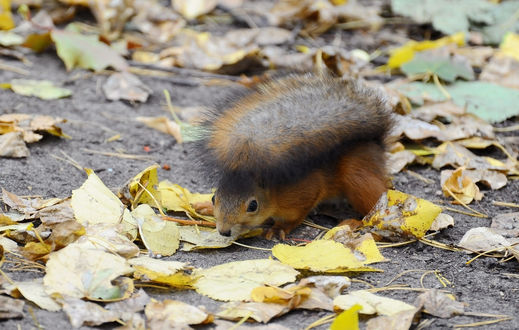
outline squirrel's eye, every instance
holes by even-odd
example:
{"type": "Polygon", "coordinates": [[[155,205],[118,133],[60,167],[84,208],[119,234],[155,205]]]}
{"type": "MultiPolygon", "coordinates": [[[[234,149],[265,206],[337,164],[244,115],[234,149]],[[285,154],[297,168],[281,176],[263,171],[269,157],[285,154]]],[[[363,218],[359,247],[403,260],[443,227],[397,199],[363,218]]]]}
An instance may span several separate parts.
{"type": "Polygon", "coordinates": [[[215,195],[213,194],[212,199],[211,198],[212,201],[213,206],[215,203],[215,195]]]}
{"type": "Polygon", "coordinates": [[[249,203],[247,208],[247,212],[255,212],[257,210],[258,206],[258,204],[256,200],[251,200],[249,203]]]}

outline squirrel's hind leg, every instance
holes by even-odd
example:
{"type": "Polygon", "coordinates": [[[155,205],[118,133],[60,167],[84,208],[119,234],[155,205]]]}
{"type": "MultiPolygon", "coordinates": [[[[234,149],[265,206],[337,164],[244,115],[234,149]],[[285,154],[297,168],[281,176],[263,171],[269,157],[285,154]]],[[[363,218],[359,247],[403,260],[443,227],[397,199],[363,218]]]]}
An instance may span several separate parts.
{"type": "Polygon", "coordinates": [[[339,171],[343,186],[343,192],[346,197],[354,209],[365,216],[374,206],[380,197],[387,189],[387,178],[385,166],[386,166],[384,150],[380,145],[374,142],[360,143],[342,157],[339,163],[339,171]]]}

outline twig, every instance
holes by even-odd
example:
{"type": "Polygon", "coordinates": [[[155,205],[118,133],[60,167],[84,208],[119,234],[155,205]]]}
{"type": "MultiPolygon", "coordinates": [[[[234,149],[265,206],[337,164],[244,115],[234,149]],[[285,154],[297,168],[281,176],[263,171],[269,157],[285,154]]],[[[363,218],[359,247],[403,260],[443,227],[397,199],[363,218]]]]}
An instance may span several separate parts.
{"type": "Polygon", "coordinates": [[[185,225],[198,225],[212,227],[216,227],[215,223],[203,220],[190,220],[175,218],[167,216],[162,216],[161,218],[166,221],[170,221],[179,223],[185,225]]]}
{"type": "Polygon", "coordinates": [[[406,169],[405,172],[418,179],[428,184],[433,184],[434,182],[433,180],[426,178],[418,173],[408,169],[406,169]]]}

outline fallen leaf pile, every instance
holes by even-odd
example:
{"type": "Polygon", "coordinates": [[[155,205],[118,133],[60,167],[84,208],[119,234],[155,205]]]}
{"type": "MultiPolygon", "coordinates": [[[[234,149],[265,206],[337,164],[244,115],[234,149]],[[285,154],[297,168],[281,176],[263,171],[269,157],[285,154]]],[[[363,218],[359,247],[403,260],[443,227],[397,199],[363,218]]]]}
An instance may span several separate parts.
{"type": "MultiPolygon", "coordinates": [[[[268,69],[292,71],[328,70],[339,76],[353,76],[382,91],[394,109],[393,143],[387,155],[390,174],[406,171],[427,183],[431,181],[406,168],[416,164],[437,169],[438,194],[457,208],[442,205],[395,190],[388,190],[362,221],[349,220],[302,244],[284,242],[273,246],[267,258],[235,261],[200,269],[176,259],[178,251],[188,252],[229,247],[238,239],[259,235],[262,229],[252,230],[239,237],[223,237],[216,232],[211,195],[194,193],[175,183],[158,180],[157,164],[143,170],[115,195],[90,168],[86,181],[66,198],[22,197],[3,189],[0,213],[1,267],[15,262],[44,276],[18,282],[1,273],[0,319],[23,318],[26,301],[44,310],[65,312],[74,328],[117,322],[129,329],[188,328],[193,325],[212,324],[228,328],[246,320],[265,323],[294,310],[326,310],[331,329],[359,329],[359,316],[368,329],[409,329],[425,314],[438,319],[470,314],[455,297],[442,291],[423,288],[413,304],[384,296],[385,286],[353,291],[349,275],[381,271],[376,264],[388,261],[380,249],[418,241],[476,255],[473,259],[486,256],[519,262],[519,215],[515,212],[496,215],[489,227],[473,226],[459,242],[448,245],[428,241],[429,234],[456,225],[450,210],[481,218],[488,217],[478,203],[519,176],[518,137],[499,133],[519,130],[513,123],[519,112],[519,1],[474,0],[390,1],[389,8],[368,1],[328,0],[313,1],[175,0],[169,2],[154,0],[94,1],[82,0],[20,1],[0,0],[0,55],[19,60],[24,69],[0,63],[0,69],[28,76],[27,52],[56,54],[67,71],[88,70],[102,78],[99,90],[107,100],[148,103],[153,91],[139,77],[158,77],[188,86],[223,85],[245,88],[265,80],[265,76],[245,76],[268,69]],[[190,290],[220,303],[214,311],[173,299],[157,300],[138,287],[190,290]],[[94,21],[76,20],[79,12],[90,12],[94,21]],[[352,50],[345,34],[357,44],[367,46],[352,50]]],[[[0,157],[21,158],[31,155],[27,145],[43,139],[46,134],[69,139],[59,126],[67,120],[11,111],[0,116],[0,157]]],[[[165,91],[167,105],[172,118],[135,116],[137,121],[174,137],[179,144],[199,138],[194,123],[202,107],[175,107],[165,91]]],[[[1,91],[51,102],[73,96],[66,81],[12,79],[0,82],[1,91]]]]}

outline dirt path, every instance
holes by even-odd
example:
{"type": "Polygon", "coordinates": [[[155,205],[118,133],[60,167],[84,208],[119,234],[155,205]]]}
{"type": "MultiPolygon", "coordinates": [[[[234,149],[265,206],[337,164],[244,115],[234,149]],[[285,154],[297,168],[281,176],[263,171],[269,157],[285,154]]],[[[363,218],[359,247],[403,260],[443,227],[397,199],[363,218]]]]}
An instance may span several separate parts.
{"type": "MultiPolygon", "coordinates": [[[[173,103],[180,106],[207,105],[225,86],[183,86],[160,79],[145,77],[141,79],[155,92],[146,104],[130,105],[126,103],[106,101],[99,88],[107,77],[82,71],[67,72],[55,54],[29,55],[34,64],[30,69],[30,78],[52,80],[56,82],[66,82],[66,87],[73,90],[73,97],[54,101],[43,101],[35,98],[21,96],[6,90],[0,90],[0,114],[13,113],[42,114],[66,118],[69,122],[61,126],[72,139],[68,140],[46,136],[41,142],[30,145],[31,155],[25,159],[12,159],[0,158],[0,186],[19,195],[39,195],[47,198],[67,196],[87,179],[84,173],[56,157],[70,156],[82,166],[94,169],[107,186],[115,190],[140,171],[154,162],[171,166],[171,171],[159,170],[159,177],[177,183],[194,191],[209,191],[202,174],[195,171],[192,160],[181,145],[177,145],[172,137],[148,128],[133,119],[138,116],[154,116],[165,115],[163,89],[170,91],[173,103]],[[121,150],[130,154],[147,155],[151,160],[124,159],[89,153],[84,149],[115,152],[121,150]],[[120,133],[122,141],[106,142],[108,138],[120,133]]],[[[391,283],[420,287],[444,289],[453,293],[459,301],[467,303],[467,312],[516,315],[519,310],[518,287],[519,289],[518,262],[500,263],[492,258],[480,258],[468,265],[464,264],[473,256],[458,252],[452,252],[418,243],[414,243],[403,247],[383,249],[382,253],[390,262],[377,264],[385,272],[361,274],[355,277],[376,286],[386,285],[400,272],[411,271],[391,283]],[[436,270],[449,281],[450,285],[444,288],[433,272],[426,272],[436,270]],[[513,278],[508,273],[517,274],[513,278]]],[[[236,246],[223,249],[198,252],[177,252],[170,260],[187,261],[197,267],[206,267],[227,262],[247,259],[268,258],[270,253],[236,246]]],[[[423,167],[412,167],[413,170],[435,182],[429,185],[405,172],[399,174],[393,179],[396,189],[433,201],[446,199],[440,194],[439,172],[423,167]]],[[[28,329],[36,326],[29,309],[34,310],[35,319],[43,328],[68,329],[70,325],[64,313],[53,313],[40,310],[29,303],[25,306],[26,318],[19,320],[8,320],[0,323],[0,329],[28,329]]],[[[490,225],[490,219],[481,219],[450,212],[456,222],[454,228],[445,230],[433,238],[447,244],[456,244],[469,228],[490,225]]],[[[490,205],[491,200],[509,201],[519,190],[519,181],[513,180],[502,190],[489,192],[483,202],[474,206],[491,216],[511,210],[490,205]]],[[[151,295],[161,299],[170,298],[177,299],[196,305],[203,305],[213,313],[220,304],[193,291],[169,291],[147,290],[151,295]]],[[[270,322],[294,329],[301,329],[328,313],[297,311],[270,322]]],[[[430,328],[445,328],[453,325],[487,320],[479,317],[460,316],[445,320],[435,318],[430,328]]],[[[419,292],[395,290],[382,292],[384,296],[393,297],[412,303],[419,292]]],[[[311,239],[318,233],[315,229],[300,226],[291,237],[311,239]]],[[[487,329],[519,329],[519,318],[488,326],[487,329]]],[[[12,279],[41,278],[42,274],[17,271],[7,273],[12,279]]],[[[275,243],[259,238],[243,240],[249,246],[270,247],[275,243]]],[[[0,82],[6,82],[21,76],[4,70],[0,75],[0,82]]],[[[354,283],[354,289],[366,288],[364,284],[354,283]]],[[[21,66],[19,62],[7,60],[8,65],[21,66]]],[[[322,219],[321,224],[333,225],[322,219]]]]}

